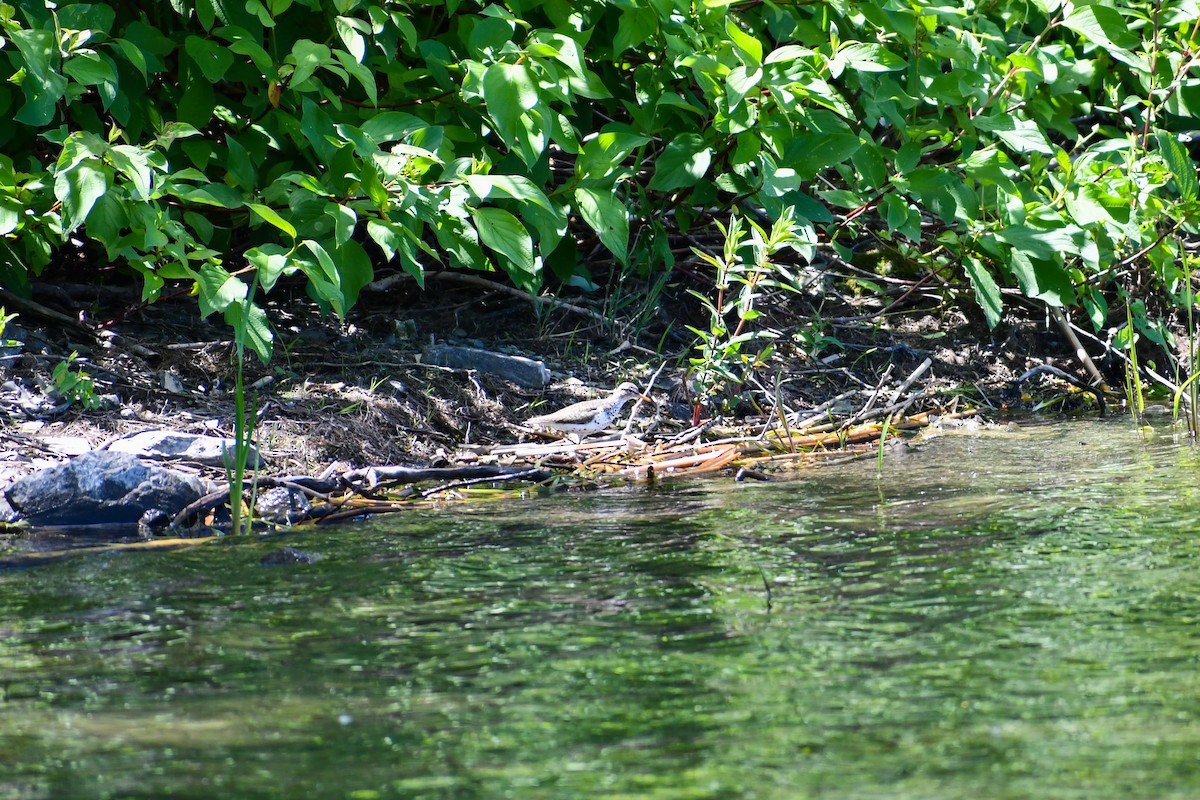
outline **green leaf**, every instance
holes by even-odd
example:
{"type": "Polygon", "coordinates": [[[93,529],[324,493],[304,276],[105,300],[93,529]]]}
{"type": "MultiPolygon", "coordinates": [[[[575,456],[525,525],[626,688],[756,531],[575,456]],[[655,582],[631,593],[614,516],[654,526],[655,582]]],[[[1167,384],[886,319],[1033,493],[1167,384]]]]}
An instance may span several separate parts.
{"type": "Polygon", "coordinates": [[[356,212],[347,206],[331,202],[325,206],[325,214],[331,217],[334,222],[334,236],[335,246],[340,247],[348,242],[353,234],[358,218],[356,212]]]}
{"type": "Polygon", "coordinates": [[[142,52],[137,45],[126,39],[117,38],[111,41],[118,47],[125,58],[138,72],[144,81],[148,80],[148,76],[146,56],[142,52]]]}
{"type": "Polygon", "coordinates": [[[246,192],[253,192],[257,187],[257,171],[245,147],[235,138],[231,135],[227,135],[225,140],[228,153],[228,157],[225,166],[227,170],[227,179],[231,179],[232,185],[246,192]]]}
{"type": "Polygon", "coordinates": [[[344,306],[347,310],[356,304],[361,290],[375,278],[370,258],[362,247],[356,242],[352,240],[346,242],[334,252],[339,268],[339,285],[342,291],[344,306]]]}
{"type": "Polygon", "coordinates": [[[576,163],[576,173],[583,180],[611,184],[610,176],[621,168],[621,164],[633,151],[650,141],[647,136],[620,130],[605,130],[584,143],[580,157],[576,163]]]}
{"type": "Polygon", "coordinates": [[[1143,58],[1131,52],[1131,48],[1138,46],[1140,39],[1130,31],[1129,25],[1119,11],[1111,7],[1098,5],[1076,6],[1063,20],[1064,25],[1097,45],[1114,58],[1143,73],[1151,73],[1150,64],[1143,58]]]}
{"type": "Polygon", "coordinates": [[[294,241],[297,236],[297,230],[292,224],[273,209],[265,205],[257,203],[247,203],[246,206],[259,218],[287,234],[294,241]]]}
{"type": "Polygon", "coordinates": [[[373,105],[377,103],[378,89],[375,74],[371,69],[355,60],[351,54],[341,50],[335,50],[334,55],[338,62],[362,87],[367,100],[373,105]]]}
{"type": "Polygon", "coordinates": [[[63,72],[80,84],[91,86],[103,84],[115,84],[117,80],[117,75],[111,64],[96,54],[89,54],[85,53],[76,55],[63,63],[63,72]]]}
{"type": "Polygon", "coordinates": [[[576,205],[585,221],[598,235],[602,243],[623,264],[628,263],[629,215],[627,209],[617,196],[611,191],[596,191],[583,186],[577,186],[574,191],[576,205]]]}
{"type": "Polygon", "coordinates": [[[469,174],[463,177],[465,182],[475,196],[481,201],[497,196],[531,202],[548,211],[557,211],[542,190],[526,177],[518,175],[495,175],[469,174]]]}
{"type": "Polygon", "coordinates": [[[400,226],[388,220],[369,219],[367,223],[367,233],[383,251],[386,260],[391,261],[400,249],[403,236],[400,226]]]}
{"type": "Polygon", "coordinates": [[[296,258],[297,264],[308,277],[310,290],[318,300],[330,307],[340,317],[344,317],[347,310],[346,298],[341,286],[341,277],[335,261],[322,244],[313,240],[307,239],[302,243],[316,258],[316,264],[307,258],[296,258]]]}
{"type": "Polygon", "coordinates": [[[301,39],[294,44],[289,59],[295,62],[295,70],[289,80],[289,86],[294,87],[311,77],[317,69],[329,63],[331,59],[331,51],[326,45],[317,43],[307,39],[301,39]]]}
{"type": "Polygon", "coordinates": [[[222,183],[210,183],[198,186],[191,186],[176,184],[170,187],[170,192],[179,198],[188,202],[204,205],[209,205],[228,209],[239,208],[243,206],[243,196],[236,190],[222,183]]]}
{"type": "Polygon", "coordinates": [[[387,142],[404,140],[416,132],[428,128],[430,124],[416,116],[405,112],[387,111],[373,115],[361,125],[361,130],[377,144],[382,144],[387,142]]]}
{"type": "Polygon", "coordinates": [[[103,196],[108,189],[110,177],[106,171],[90,162],[81,162],[72,169],[60,173],[56,176],[54,188],[55,196],[62,203],[64,215],[63,232],[69,232],[79,227],[84,221],[99,197],[103,196]]]}
{"type": "Polygon", "coordinates": [[[211,263],[205,263],[200,268],[197,281],[198,287],[198,301],[202,316],[206,317],[215,312],[225,311],[229,306],[245,299],[250,289],[240,278],[231,274],[221,267],[211,263]]]}
{"type": "Polygon", "coordinates": [[[864,188],[874,188],[882,186],[888,181],[888,163],[882,147],[872,140],[861,141],[862,146],[851,155],[853,165],[865,183],[864,188]]]}
{"type": "Polygon", "coordinates": [[[738,51],[744,64],[752,70],[761,66],[763,57],[763,46],[759,40],[743,31],[731,15],[725,19],[725,29],[730,41],[738,51]]]}
{"type": "Polygon", "coordinates": [[[450,265],[468,269],[491,270],[491,265],[487,256],[479,244],[479,236],[476,228],[467,221],[456,216],[443,216],[436,219],[431,226],[440,247],[447,254],[450,265]]]}
{"type": "Polygon", "coordinates": [[[229,50],[233,53],[250,58],[256,69],[268,80],[278,80],[278,75],[274,60],[267,52],[245,28],[234,26],[226,26],[215,29],[214,33],[230,42],[229,50]]]}
{"type": "Polygon", "coordinates": [[[139,147],[128,145],[117,145],[109,148],[108,155],[116,169],[133,183],[136,191],[135,200],[145,201],[150,199],[153,186],[152,175],[147,152],[139,147]]]}
{"type": "Polygon", "coordinates": [[[858,135],[848,131],[800,135],[796,137],[789,145],[786,151],[787,156],[784,161],[795,163],[797,174],[806,179],[814,177],[824,169],[843,162],[852,157],[862,147],[862,141],[858,135]]]}
{"type": "Polygon", "coordinates": [[[296,267],[292,264],[289,269],[288,249],[274,244],[267,244],[246,251],[245,257],[248,262],[256,268],[258,283],[268,292],[273,288],[279,277],[288,272],[295,271],[296,267]]]}
{"type": "Polygon", "coordinates": [[[1014,225],[995,232],[996,238],[1012,246],[1016,250],[1027,254],[1032,258],[1046,260],[1061,260],[1064,255],[1078,255],[1080,251],[1082,232],[1077,226],[1070,225],[1049,229],[1039,229],[1024,225],[1014,225]]]}
{"type": "Polygon", "coordinates": [[[689,132],[678,135],[670,142],[656,161],[654,175],[649,185],[649,189],[666,192],[693,186],[706,174],[711,162],[713,151],[705,143],[699,134],[689,132]]]}
{"type": "Polygon", "coordinates": [[[976,301],[984,313],[989,329],[994,329],[1001,319],[1003,314],[1002,296],[1000,290],[995,281],[979,259],[969,256],[964,261],[964,267],[974,291],[976,301]]]}
{"type": "Polygon", "coordinates": [[[52,32],[48,30],[36,30],[21,29],[10,32],[9,36],[16,45],[24,62],[25,78],[20,84],[26,100],[25,106],[16,114],[16,121],[32,126],[44,126],[53,119],[58,101],[63,97],[68,83],[67,79],[58,72],[58,47],[52,32]]]}
{"type": "Polygon", "coordinates": [[[273,335],[265,311],[256,304],[246,301],[231,304],[225,311],[225,320],[235,332],[235,339],[240,347],[252,350],[264,364],[269,362],[272,349],[273,335]]]}
{"type": "Polygon", "coordinates": [[[402,224],[386,220],[369,219],[367,225],[368,235],[380,246],[389,262],[399,254],[401,267],[416,280],[419,287],[424,288],[424,270],[417,258],[416,253],[411,240],[417,237],[402,224]]]}
{"type": "Polygon", "coordinates": [[[1044,132],[1034,121],[1019,119],[1010,114],[1002,114],[986,117],[977,118],[974,123],[979,129],[996,133],[999,138],[1012,149],[1018,152],[1035,152],[1051,155],[1054,151],[1044,132]]]}
{"type": "Polygon", "coordinates": [[[4,236],[17,230],[20,225],[21,215],[23,208],[21,204],[14,199],[4,198],[0,200],[0,236],[4,236]]]}
{"type": "Polygon", "coordinates": [[[1099,331],[1106,325],[1108,317],[1108,303],[1101,290],[1089,284],[1085,286],[1081,296],[1081,301],[1092,323],[1094,330],[1099,331]]]}
{"type": "Polygon", "coordinates": [[[631,7],[621,8],[617,32],[613,41],[612,54],[615,58],[631,48],[641,47],[657,33],[659,22],[657,12],[649,5],[639,5],[635,4],[631,7]]]}
{"type": "Polygon", "coordinates": [[[494,63],[483,72],[482,91],[488,113],[494,124],[496,132],[511,150],[519,150],[518,137],[524,132],[523,121],[527,115],[538,103],[538,93],[528,67],[523,64],[494,63]]]}
{"type": "Polygon", "coordinates": [[[527,290],[537,286],[537,268],[534,260],[531,237],[522,224],[511,214],[501,209],[490,207],[474,209],[472,217],[482,243],[505,258],[507,267],[506,271],[515,284],[527,290]]]}
{"type": "Polygon", "coordinates": [[[1155,135],[1159,151],[1175,179],[1176,185],[1181,199],[1185,202],[1190,202],[1197,199],[1199,187],[1197,183],[1196,166],[1175,137],[1169,134],[1160,132],[1155,135]]]}
{"type": "Polygon", "coordinates": [[[201,135],[199,131],[193,125],[182,122],[169,122],[163,126],[161,131],[156,138],[156,143],[164,149],[169,148],[172,143],[177,140],[201,135]]]}
{"type": "Polygon", "coordinates": [[[302,103],[301,131],[320,159],[320,163],[327,165],[333,161],[336,147],[330,140],[337,137],[331,119],[319,106],[306,96],[302,103]]]}
{"type": "Polygon", "coordinates": [[[1011,176],[1015,176],[1017,172],[1008,155],[994,145],[974,151],[963,163],[964,173],[982,185],[994,184],[1007,193],[1016,194],[1016,186],[1011,176]]]}
{"type": "Polygon", "coordinates": [[[893,193],[889,193],[881,200],[879,205],[888,226],[889,230],[902,233],[915,240],[919,240],[919,215],[910,214],[909,204],[901,197],[893,193]],[[913,231],[909,226],[911,216],[916,216],[916,236],[913,231]]]}
{"type": "Polygon", "coordinates": [[[348,53],[354,57],[355,61],[361,63],[366,55],[366,40],[358,27],[366,27],[362,21],[351,17],[339,16],[335,18],[335,28],[348,53]]]}
{"type": "Polygon", "coordinates": [[[520,201],[523,207],[522,214],[538,231],[541,250],[546,253],[546,248],[552,249],[566,232],[567,220],[558,207],[528,178],[518,175],[489,175],[472,174],[464,176],[464,180],[479,201],[497,197],[505,197],[520,201]]]}
{"type": "Polygon", "coordinates": [[[1008,264],[1022,291],[1029,298],[1041,300],[1052,306],[1061,307],[1073,303],[1075,299],[1074,288],[1068,272],[1060,265],[1051,261],[1033,258],[1020,250],[1011,249],[1008,264]]]}
{"type": "Polygon", "coordinates": [[[208,40],[195,36],[189,36],[185,41],[185,50],[192,58],[208,80],[212,83],[216,83],[222,80],[226,72],[234,62],[234,55],[228,49],[208,40]]]}
{"type": "Polygon", "coordinates": [[[807,58],[814,55],[814,51],[809,48],[796,45],[784,45],[772,51],[765,59],[765,64],[788,63],[795,61],[802,58],[807,58]]]}
{"type": "Polygon", "coordinates": [[[847,42],[829,63],[830,74],[837,78],[846,67],[859,72],[887,72],[901,70],[907,66],[905,60],[878,44],[870,44],[855,42],[847,42]]]}
{"type": "MultiPolygon", "coordinates": [[[[748,70],[743,66],[739,65],[732,70],[726,78],[726,97],[730,115],[734,115],[745,96],[755,91],[763,76],[761,69],[748,70]]],[[[735,132],[739,132],[749,127],[749,121],[744,125],[740,125],[735,132]]]]}

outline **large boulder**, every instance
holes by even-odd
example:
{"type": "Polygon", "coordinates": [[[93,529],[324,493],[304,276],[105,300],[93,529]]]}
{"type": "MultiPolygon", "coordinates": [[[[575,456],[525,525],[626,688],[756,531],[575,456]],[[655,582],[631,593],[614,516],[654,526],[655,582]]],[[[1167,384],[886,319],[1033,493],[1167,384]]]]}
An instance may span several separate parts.
{"type": "Polygon", "coordinates": [[[66,463],[19,478],[3,493],[19,518],[35,526],[112,525],[136,524],[149,511],[160,511],[172,516],[207,493],[210,487],[200,478],[177,471],[143,462],[133,455],[116,452],[98,451],[83,454],[66,463]]]}

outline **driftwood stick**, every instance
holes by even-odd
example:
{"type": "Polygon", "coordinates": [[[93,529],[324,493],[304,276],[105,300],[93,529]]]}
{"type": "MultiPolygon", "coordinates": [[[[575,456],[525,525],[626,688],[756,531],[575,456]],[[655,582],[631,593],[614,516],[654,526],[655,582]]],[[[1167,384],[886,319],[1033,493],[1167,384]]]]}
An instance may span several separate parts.
{"type": "Polygon", "coordinates": [[[420,492],[418,496],[423,499],[439,493],[476,484],[501,480],[526,480],[537,483],[553,478],[553,473],[549,470],[538,467],[533,467],[524,470],[520,470],[497,476],[473,478],[449,482],[420,492]]]}
{"type": "MultiPolygon", "coordinates": [[[[1127,366],[1132,366],[1132,362],[1127,355],[1100,338],[1072,323],[1068,319],[1068,324],[1075,333],[1089,339],[1102,347],[1104,351],[1123,361],[1127,366]]],[[[1139,363],[1139,367],[1150,379],[1169,390],[1174,394],[1179,393],[1179,386],[1144,363],[1139,363]]],[[[1186,393],[1182,393],[1182,402],[1191,408],[1191,400],[1186,393]]]]}
{"type": "Polygon", "coordinates": [[[915,394],[902,402],[897,402],[899,397],[932,365],[932,359],[926,358],[924,362],[916,368],[899,388],[892,393],[886,406],[882,408],[872,409],[869,404],[861,411],[845,421],[840,427],[845,429],[869,419],[875,419],[897,411],[902,412],[919,399],[929,396],[930,392],[926,391],[915,394]]]}
{"type": "Polygon", "coordinates": [[[424,480],[487,479],[504,479],[512,469],[495,463],[469,466],[440,468],[436,467],[423,468],[392,465],[371,467],[344,472],[341,477],[351,483],[366,481],[372,486],[384,483],[397,484],[413,483],[424,480]]]}
{"type": "MultiPolygon", "coordinates": [[[[496,464],[448,468],[418,468],[399,466],[384,466],[354,470],[343,473],[338,479],[322,479],[309,476],[287,476],[283,478],[257,477],[258,488],[284,487],[325,503],[338,504],[330,495],[340,490],[346,490],[370,500],[380,500],[369,491],[381,484],[397,485],[435,479],[456,481],[422,493],[422,497],[450,488],[484,482],[507,480],[521,480],[542,481],[551,477],[552,472],[539,468],[516,469],[496,464]],[[360,485],[364,478],[368,480],[369,486],[360,485]]],[[[230,496],[229,485],[196,500],[176,514],[172,521],[174,526],[182,526],[190,520],[227,502],[230,496]]],[[[243,484],[250,485],[255,482],[255,478],[247,478],[243,484]]]]}
{"type": "Polygon", "coordinates": [[[841,429],[847,429],[852,426],[871,419],[877,419],[892,414],[902,417],[904,411],[916,401],[932,396],[936,392],[928,391],[922,391],[911,395],[903,400],[863,413],[843,423],[841,429]]]}
{"type": "Polygon", "coordinates": [[[884,386],[890,377],[894,369],[894,363],[889,363],[883,374],[876,383],[870,396],[867,402],[858,414],[863,414],[871,410],[882,392],[884,386]]]}
{"type": "Polygon", "coordinates": [[[828,409],[840,402],[860,393],[862,390],[854,389],[843,393],[821,404],[813,409],[806,418],[795,423],[795,429],[802,431],[819,422],[826,420],[829,415],[825,413],[828,409]]]}
{"type": "Polygon", "coordinates": [[[1060,308],[1048,306],[1049,311],[1051,316],[1074,350],[1075,355],[1084,367],[1092,379],[1093,383],[1103,391],[1107,389],[1103,376],[1080,342],[1069,321],[1060,308]]]}
{"type": "Polygon", "coordinates": [[[895,404],[900,396],[910,388],[914,382],[932,366],[933,360],[927,357],[909,376],[898,389],[893,392],[888,401],[889,406],[895,404]]]}

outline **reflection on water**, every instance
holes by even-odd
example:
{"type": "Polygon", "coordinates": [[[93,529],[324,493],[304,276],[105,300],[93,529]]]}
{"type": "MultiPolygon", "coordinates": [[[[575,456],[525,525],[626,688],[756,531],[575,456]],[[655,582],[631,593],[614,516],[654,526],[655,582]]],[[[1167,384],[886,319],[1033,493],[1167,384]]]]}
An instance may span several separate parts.
{"type": "Polygon", "coordinates": [[[1200,731],[1197,450],[1164,437],[1144,443],[1126,422],[1065,424],[1004,434],[945,437],[886,459],[881,477],[873,460],[811,469],[792,482],[746,485],[722,480],[426,512],[263,540],[226,540],[184,551],[88,554],[34,569],[0,572],[0,797],[853,798],[1194,797],[1200,795],[1200,731]],[[315,564],[263,568],[260,558],[283,543],[324,556],[315,564]]]}

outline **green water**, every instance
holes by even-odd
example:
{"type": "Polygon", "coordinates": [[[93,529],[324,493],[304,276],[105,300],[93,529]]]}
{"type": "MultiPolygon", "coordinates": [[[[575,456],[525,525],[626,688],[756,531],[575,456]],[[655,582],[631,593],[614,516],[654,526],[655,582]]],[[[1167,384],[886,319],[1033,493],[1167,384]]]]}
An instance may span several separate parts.
{"type": "Polygon", "coordinates": [[[84,554],[41,567],[0,572],[0,798],[1194,798],[1200,795],[1200,451],[1165,436],[1144,443],[1126,422],[1068,423],[1000,435],[944,437],[907,454],[890,454],[879,479],[874,460],[813,469],[788,483],[736,484],[729,479],[451,508],[260,540],[222,541],[180,551],[84,554]],[[285,544],[323,556],[313,565],[261,567],[262,555],[285,544]]]}

